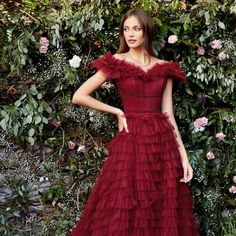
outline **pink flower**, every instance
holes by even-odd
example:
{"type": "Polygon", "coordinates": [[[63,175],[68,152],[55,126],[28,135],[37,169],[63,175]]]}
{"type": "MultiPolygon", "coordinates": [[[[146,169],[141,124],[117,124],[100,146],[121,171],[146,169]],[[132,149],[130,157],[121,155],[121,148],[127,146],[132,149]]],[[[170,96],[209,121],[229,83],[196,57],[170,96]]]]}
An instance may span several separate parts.
{"type": "Polygon", "coordinates": [[[233,179],[234,183],[236,183],[236,176],[234,176],[233,179]]]}
{"type": "Polygon", "coordinates": [[[176,35],[170,35],[168,38],[168,43],[172,44],[176,43],[178,39],[176,35]]]}
{"type": "Polygon", "coordinates": [[[86,151],[85,146],[86,145],[81,145],[83,146],[79,146],[77,150],[78,153],[85,153],[85,149],[86,151]]]}
{"type": "Polygon", "coordinates": [[[45,37],[41,37],[39,42],[41,46],[43,46],[48,47],[49,43],[49,40],[45,37]]]}
{"type": "Polygon", "coordinates": [[[218,49],[222,48],[222,41],[218,40],[212,40],[214,41],[210,42],[210,46],[214,49],[218,49]]]}
{"type": "Polygon", "coordinates": [[[198,47],[197,52],[199,55],[204,55],[205,53],[205,49],[202,47],[198,47]]]}
{"type": "Polygon", "coordinates": [[[221,141],[225,139],[224,138],[227,136],[222,132],[220,132],[216,134],[215,137],[221,141]]]}
{"type": "Polygon", "coordinates": [[[236,186],[232,186],[229,188],[229,192],[232,193],[236,193],[236,186]]]}
{"type": "Polygon", "coordinates": [[[48,48],[44,46],[41,46],[39,50],[41,52],[39,53],[46,54],[48,49],[48,48]]]}
{"type": "Polygon", "coordinates": [[[218,55],[219,60],[221,60],[221,61],[226,59],[228,56],[228,55],[223,52],[220,52],[218,55]]]}
{"type": "Polygon", "coordinates": [[[199,117],[201,118],[197,118],[194,122],[194,127],[198,129],[199,129],[207,125],[208,123],[208,118],[204,117],[199,117]]]}
{"type": "Polygon", "coordinates": [[[71,141],[68,142],[69,149],[75,149],[76,147],[76,143],[75,143],[71,141]]]}
{"type": "Polygon", "coordinates": [[[206,156],[208,160],[211,160],[215,158],[215,156],[213,152],[208,152],[206,156]]]}

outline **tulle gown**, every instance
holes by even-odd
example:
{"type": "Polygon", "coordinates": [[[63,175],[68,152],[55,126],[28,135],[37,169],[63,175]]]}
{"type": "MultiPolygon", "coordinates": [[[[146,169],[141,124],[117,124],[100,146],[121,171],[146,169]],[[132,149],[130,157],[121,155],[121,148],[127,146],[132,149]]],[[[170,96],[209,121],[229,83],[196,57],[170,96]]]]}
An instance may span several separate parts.
{"type": "Polygon", "coordinates": [[[122,101],[128,125],[129,133],[124,130],[118,133],[108,144],[109,155],[103,166],[81,218],[77,223],[70,236],[199,236],[199,231],[192,209],[192,197],[187,183],[178,182],[183,176],[183,172],[175,132],[166,114],[161,113],[161,103],[163,94],[168,78],[177,79],[181,82],[185,82],[185,73],[176,62],[167,62],[163,64],[156,64],[147,71],[136,65],[116,58],[109,52],[103,56],[93,61],[92,66],[101,71],[110,79],[114,79],[122,101]]]}

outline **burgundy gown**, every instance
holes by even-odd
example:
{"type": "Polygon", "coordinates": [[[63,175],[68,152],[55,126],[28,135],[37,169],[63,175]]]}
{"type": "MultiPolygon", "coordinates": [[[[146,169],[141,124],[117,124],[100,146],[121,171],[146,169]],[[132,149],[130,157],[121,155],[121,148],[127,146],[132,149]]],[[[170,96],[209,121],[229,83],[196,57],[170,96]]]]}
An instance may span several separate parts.
{"type": "Polygon", "coordinates": [[[123,104],[128,126],[129,134],[124,130],[118,133],[108,144],[109,155],[103,166],[81,218],[72,232],[70,236],[199,236],[199,232],[192,209],[192,197],[188,185],[178,181],[183,177],[183,173],[176,135],[167,115],[161,112],[161,103],[163,94],[168,78],[176,79],[185,83],[185,73],[176,62],[167,62],[163,64],[156,64],[146,72],[138,66],[116,58],[109,51],[104,56],[93,61],[92,66],[101,71],[110,79],[115,79],[116,84],[123,104]]]}

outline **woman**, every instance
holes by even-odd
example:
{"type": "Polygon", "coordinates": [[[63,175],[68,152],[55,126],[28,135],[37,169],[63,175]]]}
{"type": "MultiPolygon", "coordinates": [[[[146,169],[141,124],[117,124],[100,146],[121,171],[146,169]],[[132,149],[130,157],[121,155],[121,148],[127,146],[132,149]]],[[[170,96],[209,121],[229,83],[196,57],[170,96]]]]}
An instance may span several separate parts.
{"type": "Polygon", "coordinates": [[[108,144],[109,156],[103,167],[81,218],[72,232],[71,236],[119,236],[194,236],[199,235],[198,230],[192,210],[192,200],[187,183],[192,179],[193,171],[191,167],[173,115],[172,98],[172,90],[173,78],[185,83],[185,74],[177,63],[162,61],[156,57],[152,47],[153,33],[153,27],[149,18],[143,10],[130,9],[125,15],[120,25],[120,46],[116,54],[107,53],[102,57],[95,60],[92,64],[98,71],[81,86],[75,93],[73,97],[73,103],[90,107],[99,111],[107,112],[117,116],[119,132],[108,144]],[[116,84],[123,104],[124,110],[106,104],[93,98],[89,95],[108,79],[115,79],[116,84]]]}

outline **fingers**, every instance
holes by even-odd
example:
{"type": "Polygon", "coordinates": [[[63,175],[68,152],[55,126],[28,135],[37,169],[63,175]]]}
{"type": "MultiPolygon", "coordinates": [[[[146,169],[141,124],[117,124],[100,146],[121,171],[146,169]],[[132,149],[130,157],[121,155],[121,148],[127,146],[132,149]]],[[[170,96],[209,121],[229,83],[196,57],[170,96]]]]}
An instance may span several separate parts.
{"type": "Polygon", "coordinates": [[[127,122],[127,120],[124,114],[120,115],[118,117],[118,128],[120,133],[123,129],[126,129],[124,130],[128,133],[129,132],[127,122]]]}
{"type": "Polygon", "coordinates": [[[184,174],[183,172],[183,178],[180,179],[180,182],[182,182],[186,183],[190,181],[191,181],[191,180],[193,177],[193,171],[191,166],[189,165],[185,167],[183,167],[184,174]]]}
{"type": "Polygon", "coordinates": [[[122,118],[123,123],[123,127],[124,127],[126,132],[128,133],[129,132],[127,124],[127,119],[126,118],[122,118]]]}

